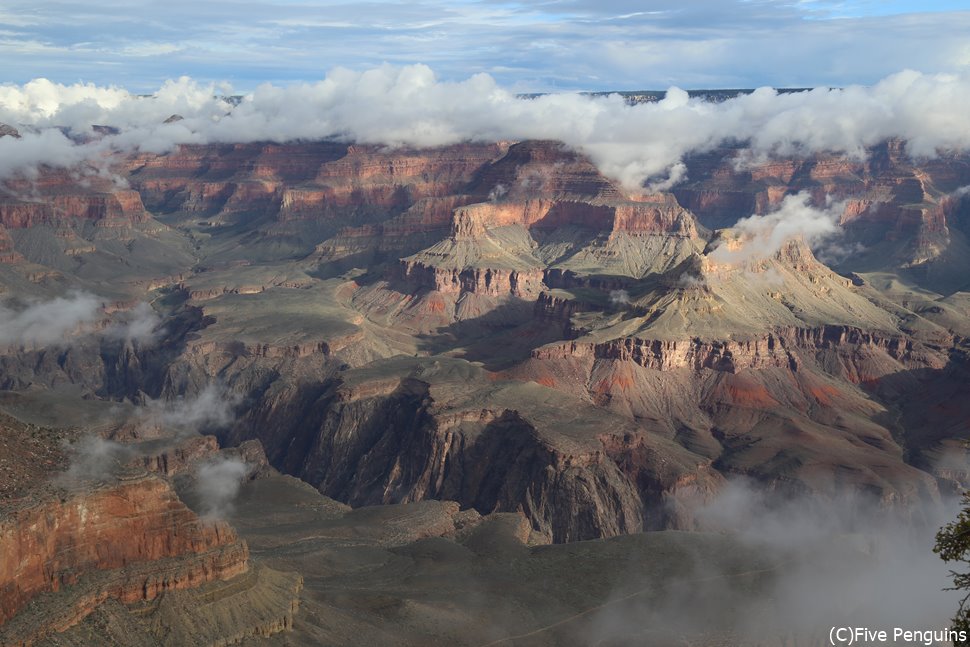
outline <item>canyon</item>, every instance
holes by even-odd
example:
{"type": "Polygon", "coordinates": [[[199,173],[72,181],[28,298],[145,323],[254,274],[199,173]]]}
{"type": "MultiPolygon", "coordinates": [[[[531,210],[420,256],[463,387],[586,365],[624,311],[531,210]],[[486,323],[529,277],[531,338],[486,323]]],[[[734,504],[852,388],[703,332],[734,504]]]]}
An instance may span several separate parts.
{"type": "MultiPolygon", "coordinates": [[[[579,569],[604,567],[624,551],[640,556],[643,577],[658,579],[662,555],[717,550],[725,572],[756,573],[753,588],[766,587],[785,557],[735,545],[705,514],[740,478],[762,493],[815,502],[850,500],[853,514],[874,509],[924,525],[970,483],[964,443],[970,435],[970,198],[970,155],[952,153],[914,160],[902,141],[886,140],[859,157],[827,153],[754,160],[738,145],[690,154],[684,179],[666,191],[631,190],[604,175],[585,155],[552,140],[475,143],[420,149],[335,142],[186,144],[164,153],[116,153],[105,165],[48,170],[6,181],[0,192],[0,295],[9,321],[66,294],[92,295],[95,313],[55,312],[69,323],[55,341],[0,332],[0,633],[4,644],[90,644],[97,631],[110,631],[115,644],[176,644],[190,633],[201,643],[336,644],[364,635],[374,644],[473,644],[491,622],[495,641],[597,604],[616,583],[600,580],[575,598],[558,593],[543,607],[527,578],[584,553],[579,569]],[[770,241],[755,227],[799,195],[815,218],[833,218],[829,235],[770,241]],[[458,571],[475,580],[479,597],[459,595],[451,607],[429,591],[458,571]],[[371,598],[350,588],[356,562],[376,589],[398,569],[414,579],[371,598]],[[507,578],[527,611],[488,607],[507,578]],[[408,627],[392,642],[389,618],[408,627]]],[[[536,644],[586,644],[557,629],[536,644]]],[[[584,574],[557,572],[541,577],[572,587],[584,574]]]]}

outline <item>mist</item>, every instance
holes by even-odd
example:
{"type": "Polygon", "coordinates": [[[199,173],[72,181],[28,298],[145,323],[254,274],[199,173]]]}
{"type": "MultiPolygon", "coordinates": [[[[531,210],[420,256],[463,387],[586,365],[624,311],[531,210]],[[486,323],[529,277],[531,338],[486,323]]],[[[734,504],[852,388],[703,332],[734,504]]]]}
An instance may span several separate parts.
{"type": "Polygon", "coordinates": [[[23,307],[17,308],[10,304],[0,304],[0,344],[9,344],[43,346],[66,341],[70,336],[83,332],[102,317],[101,302],[94,296],[88,293],[76,292],[63,297],[59,297],[46,301],[30,301],[23,307]]]}
{"type": "Polygon", "coordinates": [[[764,215],[752,215],[741,219],[732,227],[739,239],[730,243],[722,242],[709,255],[711,259],[721,263],[738,264],[770,257],[779,251],[785,243],[793,239],[800,239],[814,248],[842,233],[838,223],[844,207],[841,203],[829,204],[824,210],[809,206],[811,195],[804,191],[794,195],[785,196],[778,208],[764,215]]]}
{"type": "Polygon", "coordinates": [[[229,425],[234,420],[234,409],[239,403],[239,398],[220,384],[210,382],[194,397],[180,397],[173,400],[157,400],[149,399],[136,412],[137,423],[148,436],[160,434],[164,436],[175,435],[181,437],[192,434],[215,430],[229,425]]]}
{"type": "Polygon", "coordinates": [[[609,296],[611,305],[614,307],[621,307],[630,304],[630,296],[627,290],[620,289],[610,290],[609,296]]]}
{"type": "Polygon", "coordinates": [[[40,78],[24,85],[0,85],[0,122],[17,126],[23,138],[0,137],[0,177],[27,172],[39,165],[72,166],[82,159],[99,159],[115,151],[165,152],[180,144],[194,143],[315,140],[326,139],[393,146],[432,147],[467,141],[556,139],[589,155],[604,174],[637,191],[647,184],[660,191],[684,179],[684,156],[730,142],[745,142],[752,155],[799,155],[825,151],[864,157],[867,148],[888,138],[904,139],[912,156],[935,156],[939,150],[962,150],[970,146],[970,124],[964,109],[970,101],[970,74],[925,74],[907,69],[872,85],[781,94],[768,87],[718,104],[690,98],[685,91],[672,86],[663,101],[630,106],[618,95],[549,94],[533,98],[521,98],[484,73],[459,82],[440,82],[428,66],[383,66],[362,72],[335,67],[322,81],[285,86],[262,85],[236,103],[220,98],[232,94],[231,86],[198,83],[186,77],[168,82],[149,98],[118,88],[87,84],[61,85],[40,78]],[[92,123],[120,128],[120,134],[94,137],[92,123]],[[174,113],[185,118],[171,123],[163,122],[174,113]],[[50,129],[67,128],[72,138],[50,129]]]}
{"type": "Polygon", "coordinates": [[[37,348],[54,345],[69,345],[83,338],[94,335],[146,345],[151,345],[157,341],[162,331],[162,319],[148,303],[141,302],[129,310],[116,312],[109,317],[105,312],[102,299],[89,292],[76,291],[63,296],[45,300],[34,299],[19,303],[12,301],[5,303],[0,302],[0,345],[17,345],[37,348]]]}
{"type": "Polygon", "coordinates": [[[233,503],[248,472],[247,464],[236,458],[219,457],[214,460],[202,463],[196,469],[195,475],[194,492],[198,498],[201,514],[204,519],[212,520],[225,518],[233,510],[233,503]]]}
{"type": "Polygon", "coordinates": [[[135,307],[128,311],[116,314],[116,321],[104,331],[104,335],[109,338],[122,340],[129,343],[134,342],[144,346],[150,346],[159,340],[163,331],[161,318],[147,302],[139,302],[135,307]]]}
{"type": "Polygon", "coordinates": [[[94,435],[81,437],[66,448],[70,458],[69,468],[56,478],[56,483],[67,484],[88,480],[100,480],[108,478],[116,473],[135,455],[132,449],[120,443],[94,435]]]}
{"type": "MultiPolygon", "coordinates": [[[[912,630],[941,630],[947,628],[962,595],[945,589],[951,585],[948,568],[932,551],[937,529],[957,516],[958,500],[935,504],[923,502],[907,510],[889,508],[873,498],[843,494],[828,501],[804,497],[784,498],[743,480],[731,482],[713,502],[696,512],[698,527],[727,534],[739,543],[738,552],[765,561],[752,566],[747,580],[717,566],[712,555],[692,554],[690,574],[665,582],[663,589],[637,606],[609,604],[584,629],[591,644],[625,644],[629,636],[643,635],[646,627],[652,634],[675,636],[683,641],[694,632],[726,630],[743,645],[826,645],[831,627],[867,627],[892,631],[896,627],[912,630]],[[712,630],[711,621],[721,626],[712,630]]],[[[613,600],[618,600],[643,584],[631,581],[618,583],[613,600]]],[[[893,644],[930,644],[898,641],[893,644]]]]}

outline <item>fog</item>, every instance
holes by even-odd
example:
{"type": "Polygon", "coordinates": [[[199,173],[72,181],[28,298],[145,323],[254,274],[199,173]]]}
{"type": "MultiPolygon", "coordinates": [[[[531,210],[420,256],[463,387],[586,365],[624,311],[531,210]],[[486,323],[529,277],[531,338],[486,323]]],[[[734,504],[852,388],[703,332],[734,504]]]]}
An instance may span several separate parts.
{"type": "Polygon", "coordinates": [[[197,433],[203,433],[225,427],[233,421],[235,408],[239,402],[238,396],[230,392],[219,383],[209,383],[195,396],[177,398],[173,400],[149,399],[136,411],[135,418],[146,436],[163,435],[183,436],[197,433]]]}
{"type": "Polygon", "coordinates": [[[132,459],[135,455],[132,449],[120,443],[93,435],[81,437],[66,448],[71,459],[67,471],[60,475],[56,481],[63,484],[87,480],[99,480],[107,478],[116,473],[122,467],[124,463],[132,459]]]}
{"type": "Polygon", "coordinates": [[[45,300],[37,299],[0,302],[0,345],[13,345],[37,348],[56,345],[66,346],[93,335],[101,335],[106,338],[149,345],[157,341],[161,331],[161,319],[148,303],[141,302],[129,310],[116,312],[110,316],[105,313],[102,299],[90,292],[74,291],[66,295],[45,300]]]}
{"type": "Polygon", "coordinates": [[[630,296],[627,290],[620,289],[610,290],[609,296],[611,305],[614,307],[619,307],[627,305],[630,303],[630,296]]]}
{"type": "Polygon", "coordinates": [[[59,297],[46,301],[34,300],[20,307],[10,304],[0,303],[0,344],[11,344],[41,346],[62,342],[72,335],[81,332],[90,327],[103,316],[100,302],[93,294],[76,292],[63,297],[59,297]]]}
{"type": "Polygon", "coordinates": [[[460,82],[442,82],[424,65],[397,67],[386,65],[363,72],[334,68],[321,81],[281,87],[267,84],[244,96],[237,104],[218,97],[232,94],[231,86],[204,85],[185,77],[167,83],[150,97],[137,96],[119,88],[86,84],[62,85],[41,79],[22,85],[0,85],[0,121],[20,128],[23,138],[0,137],[0,177],[41,165],[71,166],[81,158],[98,160],[114,150],[163,152],[183,143],[317,140],[325,138],[392,146],[430,147],[465,141],[556,139],[588,154],[604,173],[634,190],[647,183],[658,190],[685,179],[684,155],[735,141],[748,143],[751,156],[829,151],[863,157],[867,147],[891,137],[903,138],[914,156],[933,156],[941,149],[964,149],[970,146],[970,123],[964,110],[970,101],[970,76],[902,71],[875,84],[780,95],[769,87],[719,104],[691,98],[680,88],[670,88],[663,101],[630,106],[619,95],[550,94],[527,100],[500,86],[488,74],[478,74],[460,82]],[[122,132],[92,141],[92,124],[113,126],[122,132]],[[68,128],[77,141],[70,140],[52,127],[68,128]],[[185,119],[163,124],[174,113],[185,119]]]}
{"type": "Polygon", "coordinates": [[[158,341],[163,331],[161,318],[147,302],[139,302],[135,307],[128,311],[118,313],[115,317],[115,322],[103,332],[106,337],[122,340],[126,342],[136,342],[143,346],[151,345],[158,341]]]}
{"type": "Polygon", "coordinates": [[[813,248],[818,248],[840,234],[841,230],[838,223],[845,205],[834,202],[823,209],[815,208],[809,204],[811,197],[809,193],[804,191],[794,195],[786,196],[776,209],[764,215],[752,215],[738,220],[733,227],[738,236],[738,244],[721,244],[710,253],[710,257],[717,262],[737,264],[768,257],[778,252],[787,241],[799,238],[813,248]]]}
{"type": "MultiPolygon", "coordinates": [[[[887,509],[874,499],[844,493],[829,501],[806,498],[781,498],[743,480],[734,481],[710,504],[695,514],[700,526],[736,538],[740,553],[761,560],[761,564],[752,563],[748,573],[739,566],[724,568],[724,555],[692,554],[687,574],[666,582],[635,605],[617,603],[643,583],[632,581],[618,583],[613,599],[584,629],[591,644],[626,644],[629,636],[643,636],[646,627],[652,635],[685,637],[697,632],[727,629],[741,645],[827,645],[830,627],[867,627],[878,629],[940,630],[948,627],[962,595],[945,589],[951,585],[947,566],[932,551],[936,529],[957,516],[957,500],[936,504],[923,502],[906,513],[887,509]]],[[[899,641],[892,644],[924,644],[899,641]]]]}
{"type": "Polygon", "coordinates": [[[215,459],[199,464],[195,473],[194,492],[198,498],[202,517],[209,520],[225,518],[232,510],[233,503],[248,472],[248,466],[240,459],[219,457],[215,459]]]}

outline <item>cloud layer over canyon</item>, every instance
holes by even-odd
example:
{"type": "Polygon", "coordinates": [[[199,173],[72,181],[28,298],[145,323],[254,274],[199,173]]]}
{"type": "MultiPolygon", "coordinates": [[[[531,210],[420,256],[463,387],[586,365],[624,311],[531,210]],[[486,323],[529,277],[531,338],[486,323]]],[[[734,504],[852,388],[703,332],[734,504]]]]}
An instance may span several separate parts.
{"type": "Polygon", "coordinates": [[[892,137],[905,139],[913,156],[934,156],[941,150],[970,148],[970,124],[964,109],[970,101],[970,75],[928,75],[913,71],[899,72],[873,85],[780,94],[768,87],[718,104],[690,98],[685,91],[672,87],[661,102],[629,106],[619,95],[550,94],[527,99],[499,86],[493,78],[482,73],[460,82],[443,82],[425,65],[397,67],[386,65],[360,73],[337,67],[321,81],[284,87],[265,84],[235,102],[222,98],[232,94],[231,87],[200,84],[188,78],[168,82],[150,97],[132,94],[123,89],[82,84],[65,86],[38,79],[22,86],[0,85],[0,121],[19,128],[21,138],[0,137],[0,177],[27,172],[40,165],[72,166],[85,159],[103,167],[106,155],[118,151],[164,152],[179,144],[195,143],[334,139],[392,146],[434,147],[463,141],[557,139],[588,154],[605,174],[634,189],[649,181],[658,187],[683,178],[683,156],[734,141],[747,143],[753,157],[831,151],[863,157],[866,147],[892,137]],[[119,128],[120,132],[95,139],[91,125],[119,128]],[[184,119],[164,123],[174,113],[184,119]]]}

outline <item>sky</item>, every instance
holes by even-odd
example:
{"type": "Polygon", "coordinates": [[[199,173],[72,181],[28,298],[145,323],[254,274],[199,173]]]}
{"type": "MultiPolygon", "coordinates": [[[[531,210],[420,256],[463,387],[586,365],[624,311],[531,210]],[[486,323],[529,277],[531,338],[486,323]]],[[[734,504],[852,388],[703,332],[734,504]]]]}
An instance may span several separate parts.
{"type": "Polygon", "coordinates": [[[486,72],[503,87],[520,92],[686,88],[838,86],[873,83],[905,68],[928,73],[969,71],[970,65],[970,2],[953,0],[570,0],[511,1],[503,0],[322,1],[214,0],[99,0],[71,1],[6,0],[0,7],[0,83],[22,84],[39,77],[66,84],[82,82],[122,86],[134,92],[154,92],[165,80],[189,76],[200,82],[227,82],[240,93],[266,82],[282,85],[322,79],[337,66],[359,71],[387,64],[397,66],[426,63],[442,81],[461,80],[486,72]]]}

